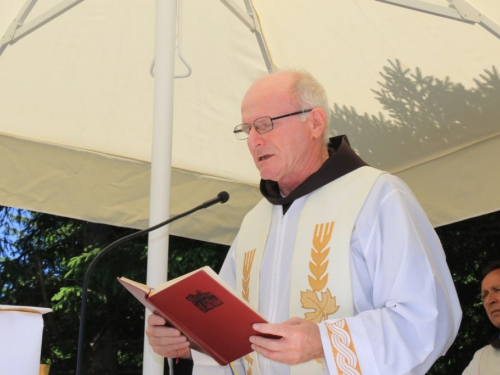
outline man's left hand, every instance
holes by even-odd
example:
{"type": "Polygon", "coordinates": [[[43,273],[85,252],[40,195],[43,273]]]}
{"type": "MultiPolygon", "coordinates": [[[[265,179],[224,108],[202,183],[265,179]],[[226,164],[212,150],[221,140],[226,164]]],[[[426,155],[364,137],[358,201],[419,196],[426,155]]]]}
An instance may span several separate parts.
{"type": "Polygon", "coordinates": [[[269,334],[282,337],[281,339],[272,339],[259,336],[251,336],[252,349],[258,353],[271,360],[292,365],[309,361],[316,358],[324,358],[324,353],[319,328],[317,324],[298,318],[292,318],[281,324],[268,324],[260,323],[252,325],[254,329],[264,334],[269,334]]]}

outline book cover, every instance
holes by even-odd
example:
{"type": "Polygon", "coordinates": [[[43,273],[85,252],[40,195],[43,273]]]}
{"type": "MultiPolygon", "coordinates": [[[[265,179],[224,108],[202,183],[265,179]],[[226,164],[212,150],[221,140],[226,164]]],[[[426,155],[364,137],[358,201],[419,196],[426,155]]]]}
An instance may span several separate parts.
{"type": "Polygon", "coordinates": [[[188,339],[191,343],[191,348],[204,353],[212,357],[221,365],[225,365],[251,352],[249,337],[253,335],[263,335],[251,328],[254,323],[267,322],[256,312],[209,267],[204,267],[188,274],[162,284],[154,289],[140,283],[124,278],[118,278],[119,282],[151,311],[163,317],[173,326],[180,330],[188,339]]]}

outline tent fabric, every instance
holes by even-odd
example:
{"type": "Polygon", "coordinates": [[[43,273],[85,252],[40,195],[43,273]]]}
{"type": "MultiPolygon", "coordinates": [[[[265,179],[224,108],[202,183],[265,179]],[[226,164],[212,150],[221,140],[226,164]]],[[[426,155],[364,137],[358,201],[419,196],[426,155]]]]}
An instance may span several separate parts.
{"type": "MultiPolygon", "coordinates": [[[[369,164],[400,176],[415,193],[435,227],[500,209],[500,168],[499,83],[500,39],[483,27],[371,0],[290,1],[252,0],[273,63],[280,68],[306,68],[324,84],[331,102],[332,134],[347,134],[353,147],[369,164]]],[[[154,2],[111,0],[86,0],[6,48],[0,56],[0,204],[93,221],[136,228],[146,228],[148,220],[154,80],[149,71],[154,55],[154,2]]],[[[230,244],[244,215],[259,199],[258,175],[244,143],[235,139],[231,129],[240,122],[239,104],[249,84],[267,71],[256,38],[220,1],[182,1],[182,26],[178,31],[178,48],[193,70],[191,77],[175,80],[172,159],[171,215],[178,214],[227,190],[231,196],[229,202],[194,214],[171,225],[171,234],[230,244]]],[[[25,1],[0,0],[0,33],[7,29],[25,1]]],[[[500,2],[469,0],[471,4],[500,25],[500,2]]],[[[25,22],[36,18],[60,0],[39,0],[25,22]]],[[[176,74],[183,75],[187,68],[176,58],[176,74]]],[[[433,4],[449,7],[447,0],[427,0],[433,4]]],[[[244,10],[244,1],[235,1],[244,10]]]]}
{"type": "MultiPolygon", "coordinates": [[[[149,206],[150,172],[150,164],[52,144],[41,143],[0,134],[0,152],[2,159],[0,166],[0,173],[2,177],[1,192],[10,206],[44,212],[48,206],[51,211],[61,215],[89,221],[135,228],[146,228],[148,224],[148,211],[143,208],[149,206]]],[[[170,225],[170,233],[195,239],[206,240],[207,232],[211,242],[227,244],[231,243],[241,221],[241,213],[257,203],[260,198],[260,193],[256,187],[218,178],[209,177],[175,169],[172,172],[172,179],[175,183],[171,193],[174,205],[173,215],[186,211],[214,197],[221,191],[231,191],[231,203],[193,213],[188,220],[179,220],[170,225]],[[193,193],[201,190],[208,192],[204,194],[193,193]]]]}

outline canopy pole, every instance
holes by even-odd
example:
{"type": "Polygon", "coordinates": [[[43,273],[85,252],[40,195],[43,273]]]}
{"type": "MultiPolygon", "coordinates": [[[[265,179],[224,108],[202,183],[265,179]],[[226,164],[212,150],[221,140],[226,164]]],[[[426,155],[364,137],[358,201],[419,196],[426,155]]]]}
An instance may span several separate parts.
{"type": "Polygon", "coordinates": [[[378,0],[376,1],[384,2],[403,7],[431,14],[441,16],[471,24],[477,23],[495,36],[500,39],[500,26],[471,5],[465,0],[448,0],[448,2],[451,7],[446,7],[430,3],[420,0],[378,0]]]}
{"type": "Polygon", "coordinates": [[[0,56],[9,44],[13,44],[23,37],[52,20],[84,0],[65,0],[51,8],[27,24],[23,24],[26,19],[38,0],[27,0],[14,20],[12,21],[0,42],[0,56]]]}
{"type": "Polygon", "coordinates": [[[269,72],[273,70],[275,66],[272,60],[263,35],[259,20],[254,10],[253,6],[249,0],[245,0],[245,4],[248,12],[243,11],[235,2],[234,0],[220,0],[251,32],[255,33],[264,61],[269,72]]]}
{"type": "MultiPolygon", "coordinates": [[[[172,147],[173,99],[175,38],[177,4],[175,0],[156,0],[155,53],[156,69],[155,73],[152,144],[151,172],[150,205],[149,225],[155,225],[168,218],[169,214],[171,175],[172,147]]],[[[148,241],[147,285],[155,286],[167,280],[168,254],[168,226],[150,233],[148,241]]],[[[143,364],[143,374],[152,375],[163,375],[164,363],[164,358],[153,352],[145,336],[143,364]]],[[[150,312],[146,311],[146,320],[150,312]]]]}

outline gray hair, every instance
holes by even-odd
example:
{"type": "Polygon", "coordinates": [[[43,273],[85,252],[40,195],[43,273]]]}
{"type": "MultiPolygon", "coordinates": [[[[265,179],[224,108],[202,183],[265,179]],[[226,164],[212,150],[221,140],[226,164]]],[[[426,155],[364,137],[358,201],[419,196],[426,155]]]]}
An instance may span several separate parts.
{"type": "MultiPolygon", "coordinates": [[[[328,98],[324,88],[310,73],[304,70],[293,70],[275,69],[270,74],[288,73],[293,75],[295,79],[295,83],[292,87],[292,91],[296,98],[301,109],[303,110],[311,108],[316,108],[318,107],[323,109],[326,115],[326,127],[324,133],[323,132],[325,144],[329,144],[329,135],[330,111],[328,98]]],[[[302,121],[305,121],[305,113],[302,117],[302,121]]]]}

